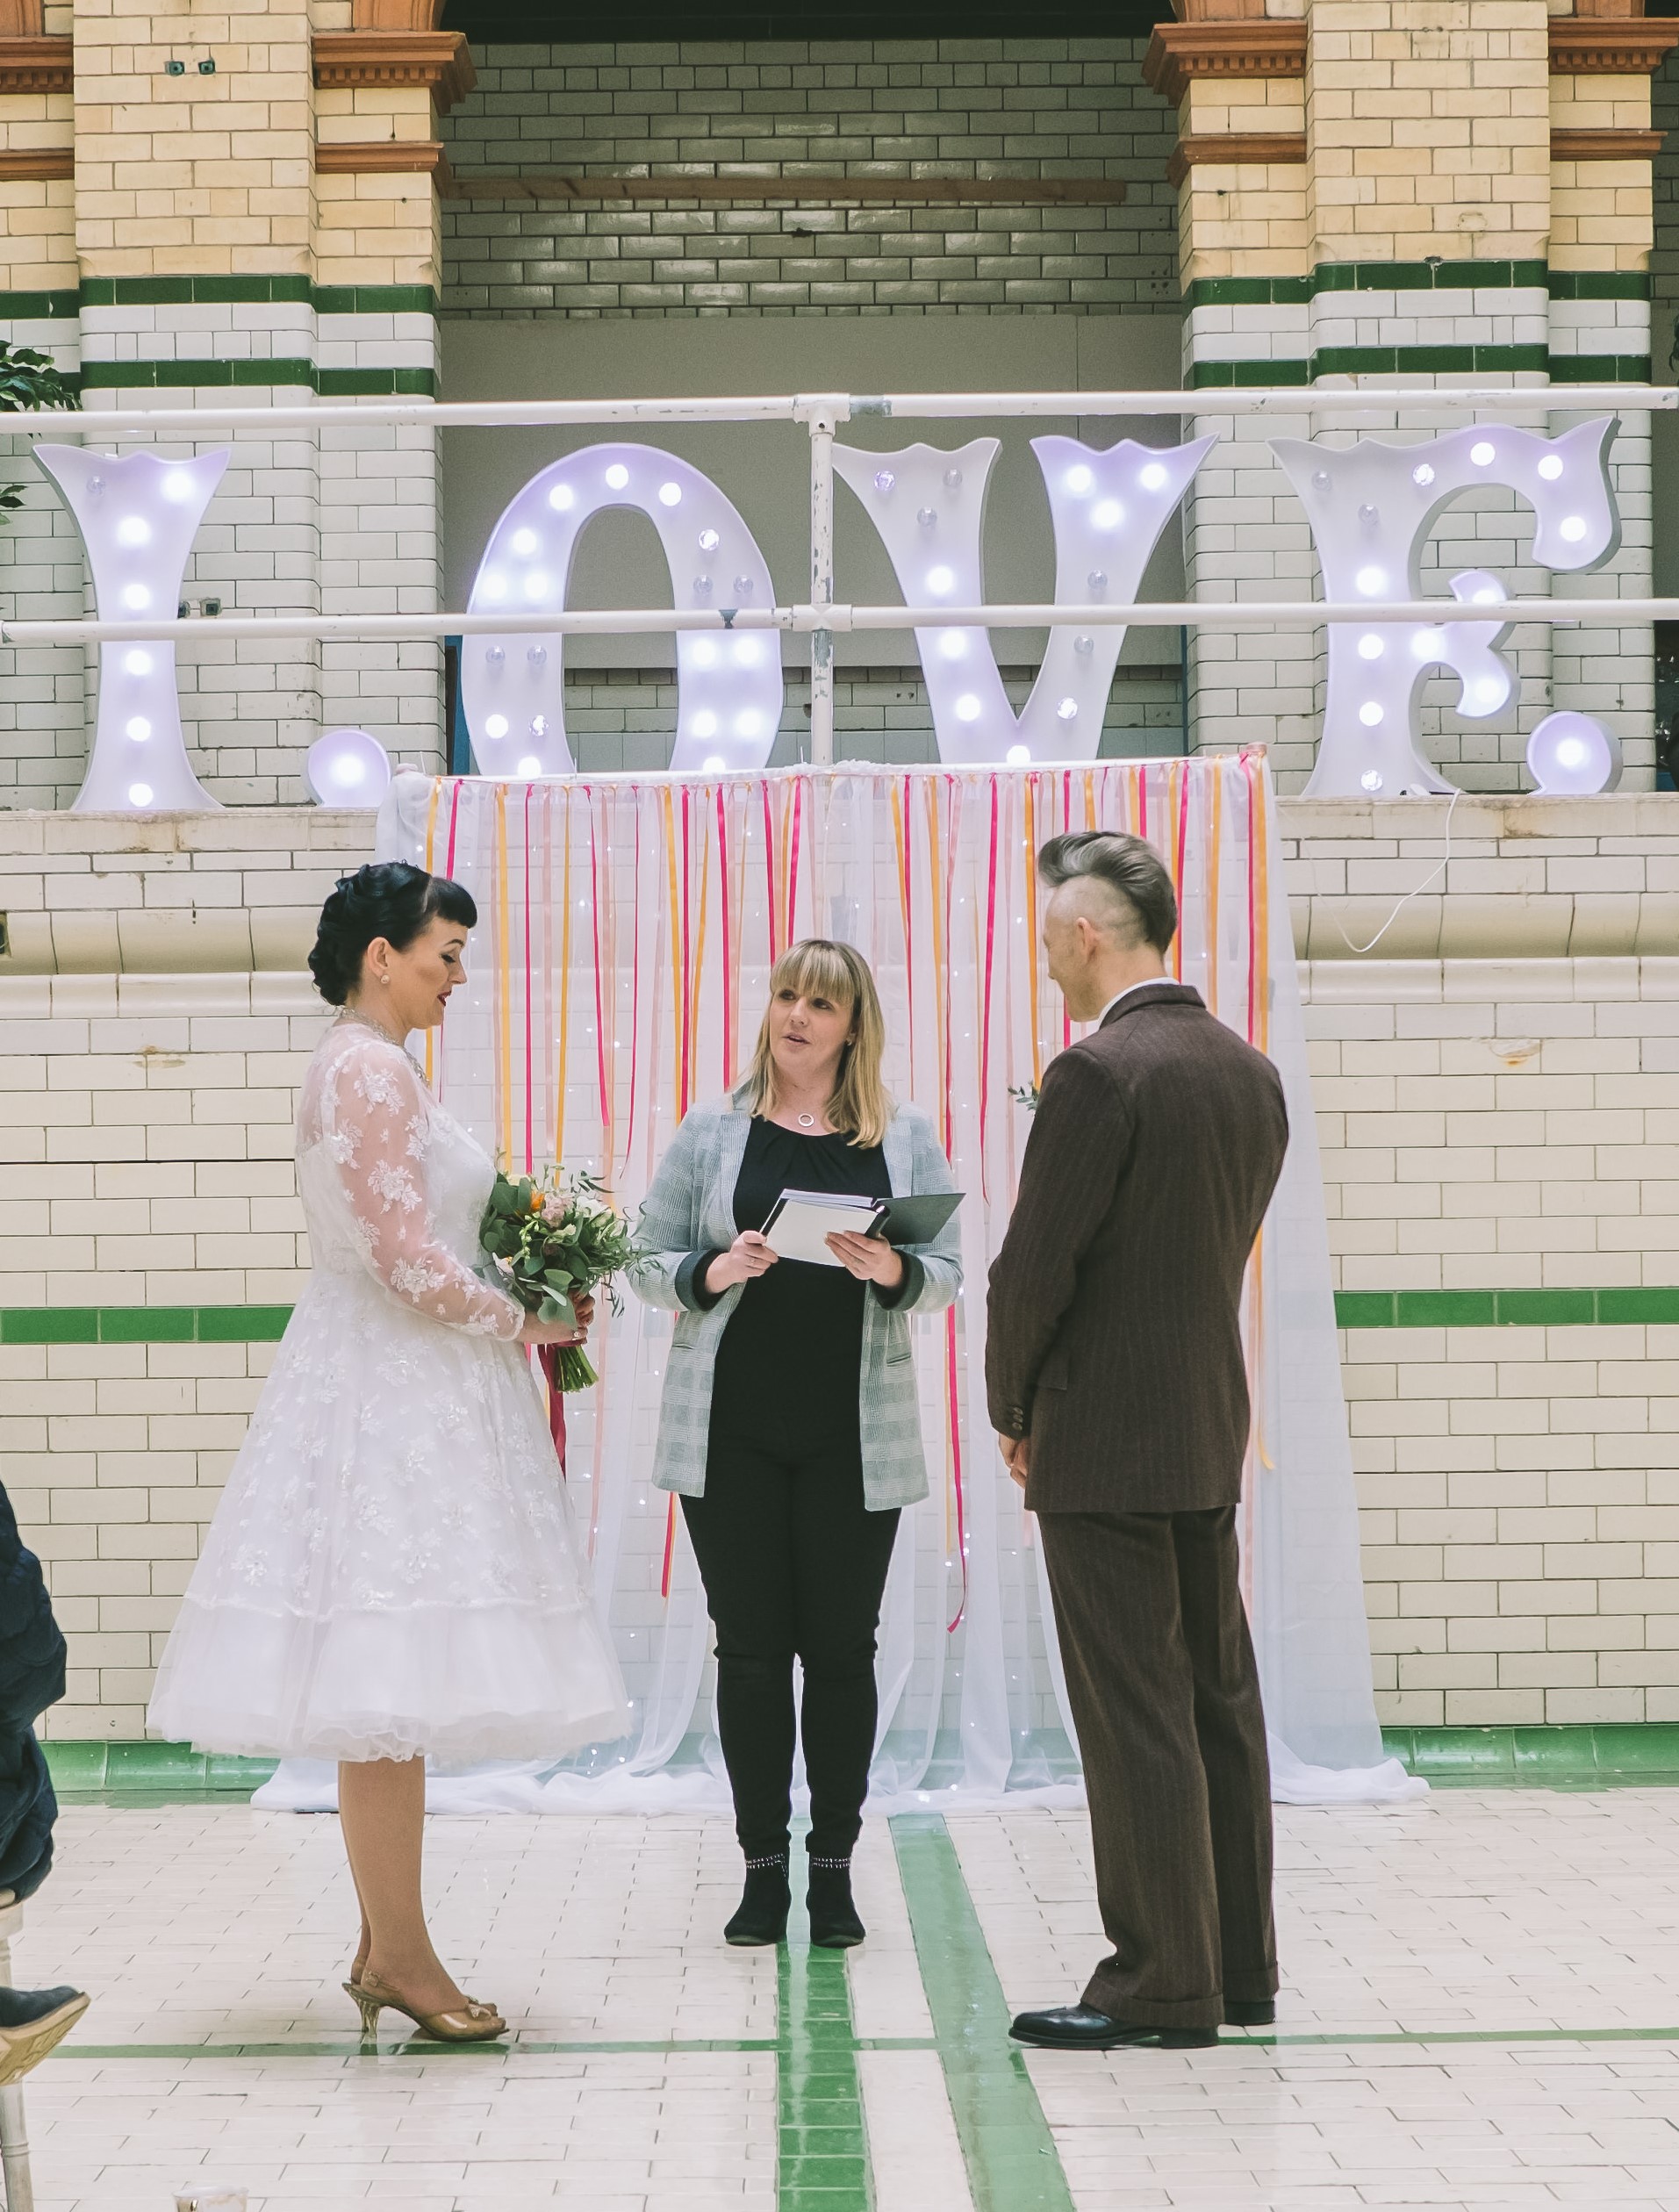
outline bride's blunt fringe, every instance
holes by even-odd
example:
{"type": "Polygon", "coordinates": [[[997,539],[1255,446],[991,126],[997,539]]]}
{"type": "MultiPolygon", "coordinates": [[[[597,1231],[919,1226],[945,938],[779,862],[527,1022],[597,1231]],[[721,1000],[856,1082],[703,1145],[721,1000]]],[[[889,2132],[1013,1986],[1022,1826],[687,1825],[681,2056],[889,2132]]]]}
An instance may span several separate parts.
{"type": "MultiPolygon", "coordinates": [[[[836,1087],[829,1108],[829,1117],[856,1147],[879,1146],[896,1109],[880,1078],[886,1040],[884,1018],[875,982],[867,962],[849,944],[811,938],[793,944],[775,962],[768,992],[771,1007],[783,988],[791,988],[796,995],[822,996],[852,1014],[855,1042],[843,1047],[836,1087]]],[[[775,1068],[771,1045],[770,1012],[766,1009],[750,1072],[750,1110],[755,1114],[773,1113],[777,1105],[775,1068]]]]}
{"type": "Polygon", "coordinates": [[[398,951],[407,949],[437,916],[469,930],[476,925],[478,913],[470,894],[458,883],[406,863],[392,862],[363,865],[352,876],[341,878],[323,907],[309,964],[318,990],[327,1003],[341,1007],[360,983],[366,952],[374,939],[384,938],[398,951]]]}

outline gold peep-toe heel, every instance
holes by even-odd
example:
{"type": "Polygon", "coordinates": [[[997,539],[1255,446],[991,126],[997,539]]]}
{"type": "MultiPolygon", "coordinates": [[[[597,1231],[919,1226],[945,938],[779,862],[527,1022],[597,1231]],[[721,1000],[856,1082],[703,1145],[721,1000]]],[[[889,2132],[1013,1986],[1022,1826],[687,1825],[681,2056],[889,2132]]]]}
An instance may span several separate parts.
{"type": "Polygon", "coordinates": [[[421,2015],[388,1985],[365,1971],[360,1983],[348,1981],[342,1986],[356,2004],[361,2015],[363,2040],[376,2039],[379,2013],[388,2007],[412,2020],[423,2034],[439,2042],[463,2043],[489,2041],[506,2032],[507,2023],[492,2007],[469,1997],[464,2009],[421,2015]]]}

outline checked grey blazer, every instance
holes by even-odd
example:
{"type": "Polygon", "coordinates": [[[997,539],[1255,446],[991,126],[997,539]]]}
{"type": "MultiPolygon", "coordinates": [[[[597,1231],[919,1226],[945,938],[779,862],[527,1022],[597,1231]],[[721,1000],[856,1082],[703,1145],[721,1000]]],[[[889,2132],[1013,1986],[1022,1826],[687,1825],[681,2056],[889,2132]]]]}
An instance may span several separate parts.
{"type": "MultiPolygon", "coordinates": [[[[638,1239],[653,1255],[630,1279],[642,1302],[678,1312],[663,1394],[656,1460],[656,1483],[662,1489],[697,1497],[704,1493],[714,1368],[717,1348],[744,1286],[734,1285],[707,1311],[698,1308],[692,1282],[700,1254],[727,1248],[735,1241],[734,1194],[751,1123],[746,1086],[722,1098],[698,1104],[685,1116],[658,1168],[639,1217],[638,1239]]],[[[959,1230],[954,1217],[934,1244],[904,1250],[910,1274],[899,1303],[888,1309],[872,1295],[866,1298],[858,1384],[865,1504],[876,1511],[915,1503],[928,1492],[908,1314],[939,1311],[951,1304],[961,1287],[959,1230]]],[[[882,1143],[891,1186],[900,1195],[923,1195],[954,1189],[950,1166],[929,1119],[917,1107],[900,1105],[882,1143]]],[[[797,1375],[765,1379],[766,1387],[798,1388],[797,1375]]]]}

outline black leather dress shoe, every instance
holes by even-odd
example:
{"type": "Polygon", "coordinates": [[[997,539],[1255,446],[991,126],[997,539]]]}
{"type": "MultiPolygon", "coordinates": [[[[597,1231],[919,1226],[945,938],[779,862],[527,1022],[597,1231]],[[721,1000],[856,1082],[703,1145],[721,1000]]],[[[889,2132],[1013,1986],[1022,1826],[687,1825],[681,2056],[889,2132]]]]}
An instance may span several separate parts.
{"type": "Polygon", "coordinates": [[[1274,2025],[1276,2015],[1274,2000],[1268,1999],[1262,2000],[1243,2001],[1226,2000],[1224,2008],[1225,2023],[1234,2027],[1259,2027],[1274,2025]]]}
{"type": "Polygon", "coordinates": [[[1012,2040],[1040,2048],[1104,2050],[1119,2047],[1150,2047],[1173,2050],[1208,2048],[1219,2042],[1216,2029],[1202,2027],[1170,2028],[1127,2023],[1084,2005],[1023,2013],[1014,2019],[1010,2031],[1012,2040]]]}

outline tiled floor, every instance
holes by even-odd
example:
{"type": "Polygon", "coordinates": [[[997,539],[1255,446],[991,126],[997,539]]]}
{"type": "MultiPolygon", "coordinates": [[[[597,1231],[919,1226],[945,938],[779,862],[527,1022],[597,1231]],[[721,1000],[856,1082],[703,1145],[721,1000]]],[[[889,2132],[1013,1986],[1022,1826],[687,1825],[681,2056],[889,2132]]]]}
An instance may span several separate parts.
{"type": "Polygon", "coordinates": [[[858,1883],[872,1940],[850,1957],[729,1951],[717,1939],[737,1869],[727,1828],[695,1819],[437,1821],[427,1842],[439,1936],[469,1986],[497,1998],[518,2028],[506,2050],[360,2055],[341,1980],[354,1924],[335,1821],[219,1806],[66,1809],[56,1872],[15,1950],[19,1980],[81,1979],[97,2001],[75,2038],[27,2086],[40,2212],[169,2212],[174,2190],[212,2179],[245,2185],[263,2212],[400,2204],[405,2212],[481,2212],[549,2201],[617,2212],[1339,2212],[1350,2207],[1679,2207],[1679,1792],[1450,1792],[1392,1810],[1280,1808],[1280,1914],[1286,1986],[1276,2036],[1191,2055],[1010,2056],[1007,2010],[1074,1995],[1098,1949],[1083,1820],[1045,1813],[870,1824],[858,1883]]]}

